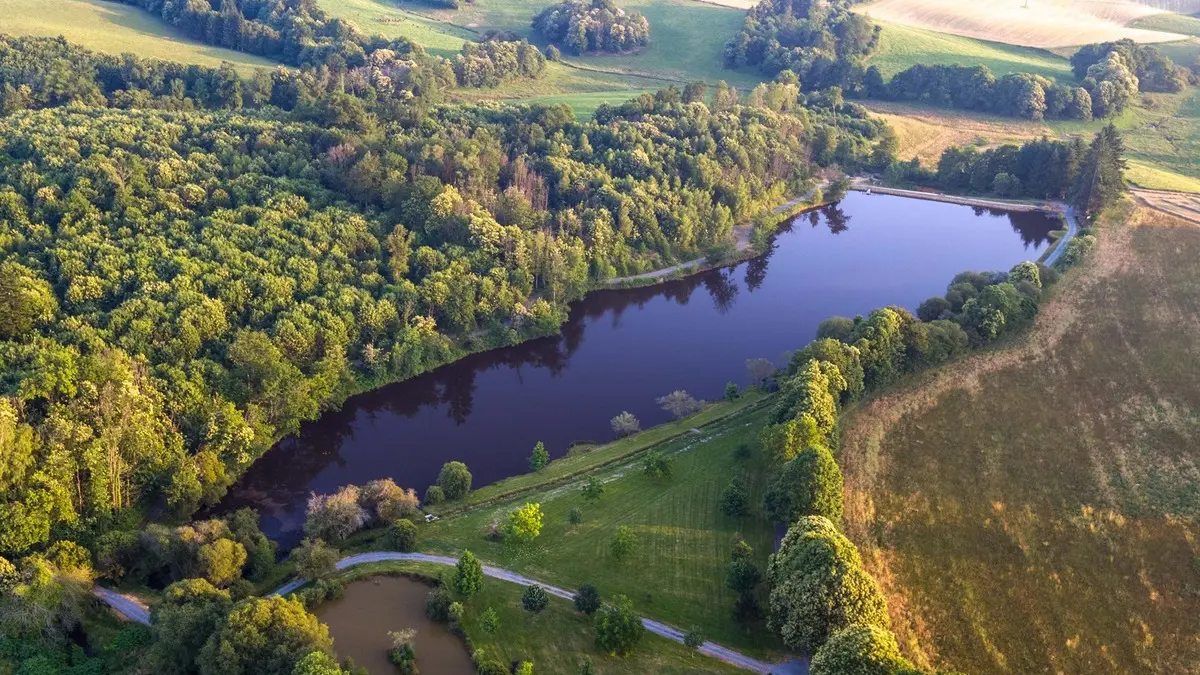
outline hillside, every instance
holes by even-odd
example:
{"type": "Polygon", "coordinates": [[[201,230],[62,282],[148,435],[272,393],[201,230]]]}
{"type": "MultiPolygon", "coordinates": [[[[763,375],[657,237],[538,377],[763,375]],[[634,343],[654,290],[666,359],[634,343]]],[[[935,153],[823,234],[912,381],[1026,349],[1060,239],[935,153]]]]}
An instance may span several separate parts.
{"type": "Polygon", "coordinates": [[[847,471],[847,526],[887,589],[894,625],[915,660],[981,675],[1019,672],[1120,673],[1196,673],[1200,637],[1195,620],[1200,504],[1200,397],[1196,388],[1200,332],[1193,309],[1200,300],[1200,280],[1192,263],[1200,251],[1200,228],[1154,211],[1138,210],[1127,223],[1110,224],[1091,267],[1058,289],[1029,339],[1009,349],[981,356],[929,376],[920,384],[861,406],[847,420],[840,459],[847,471]]]}
{"type": "Polygon", "coordinates": [[[219,66],[224,60],[232,63],[245,75],[257,68],[278,65],[269,60],[226,49],[206,45],[189,39],[149,14],[134,7],[96,0],[0,0],[0,33],[49,37],[65,36],[68,40],[97,51],[115,54],[131,52],[141,56],[207,66],[219,66]]]}

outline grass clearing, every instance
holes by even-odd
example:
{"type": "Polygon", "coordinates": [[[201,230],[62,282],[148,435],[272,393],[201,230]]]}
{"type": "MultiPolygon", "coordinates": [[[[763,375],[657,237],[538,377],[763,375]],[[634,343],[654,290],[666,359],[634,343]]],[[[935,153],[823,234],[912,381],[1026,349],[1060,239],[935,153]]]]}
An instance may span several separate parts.
{"type": "MultiPolygon", "coordinates": [[[[955,65],[966,66],[985,65],[998,76],[1015,72],[1028,72],[1046,76],[1064,82],[1073,82],[1075,79],[1067,60],[1042,49],[1018,46],[904,25],[888,21],[879,21],[883,28],[877,53],[871,57],[870,64],[878,66],[886,79],[914,65],[955,65]]],[[[869,13],[876,5],[871,5],[862,10],[869,13]]]]}
{"type": "Polygon", "coordinates": [[[1161,190],[1194,193],[1200,193],[1200,178],[1183,175],[1155,167],[1140,161],[1134,160],[1129,162],[1126,176],[1129,182],[1141,188],[1156,190],[1161,190]]]}
{"type": "MultiPolygon", "coordinates": [[[[719,674],[745,673],[717,660],[694,654],[681,645],[648,633],[636,651],[628,658],[610,657],[598,652],[594,645],[594,625],[591,618],[576,612],[569,602],[552,596],[547,609],[535,616],[521,607],[522,586],[485,577],[481,592],[466,603],[463,627],[473,646],[506,663],[529,660],[533,662],[538,675],[577,675],[579,662],[586,656],[591,659],[599,675],[641,675],[648,673],[667,675],[685,675],[699,672],[719,674]],[[485,632],[480,625],[481,616],[489,608],[494,609],[499,619],[499,628],[493,633],[485,632]]],[[[340,578],[348,580],[362,579],[381,574],[415,574],[433,578],[452,572],[452,568],[419,563],[389,562],[361,566],[340,578]]]]}
{"type": "Polygon", "coordinates": [[[1094,260],[1061,283],[1025,342],[929,374],[910,387],[869,402],[848,414],[840,459],[847,476],[847,527],[873,574],[883,583],[900,643],[917,662],[980,675],[1041,672],[1105,674],[1144,673],[1195,674],[1200,663],[1200,627],[1195,620],[1200,594],[1200,380],[1200,279],[1193,262],[1200,253],[1200,229],[1150,210],[1137,210],[1126,223],[1105,226],[1094,260]]]}
{"type": "Polygon", "coordinates": [[[1017,144],[1045,135],[1054,135],[1045,125],[1014,119],[926,106],[887,102],[869,101],[863,103],[895,129],[899,142],[898,159],[906,161],[914,157],[919,158],[924,166],[935,167],[944,149],[954,146],[972,145],[987,147],[1007,143],[1017,144]]]}
{"type": "Polygon", "coordinates": [[[1178,33],[1155,29],[1149,30],[1128,25],[1133,20],[1162,12],[1154,8],[1127,0],[1112,0],[1101,2],[1089,0],[993,0],[986,2],[963,2],[959,0],[881,0],[856,8],[861,12],[891,23],[967,37],[1025,46],[1049,48],[1084,44],[1129,38],[1144,43],[1165,42],[1182,38],[1178,33]]]}
{"type": "Polygon", "coordinates": [[[750,458],[738,461],[733,454],[743,444],[753,447],[769,410],[761,407],[728,418],[658,446],[672,461],[673,477],[659,483],[644,475],[637,459],[591,473],[604,484],[605,492],[597,502],[584,500],[581,491],[583,480],[542,488],[513,500],[487,505],[422,527],[420,550],[455,555],[469,548],[487,562],[569,589],[585,582],[595,583],[605,597],[620,593],[628,595],[642,614],[684,628],[698,624],[714,642],[766,658],[780,656],[778,640],[760,625],[745,630],[731,616],[735,595],[724,586],[725,570],[733,543],[741,536],[753,547],[763,567],[774,544],[773,527],[758,515],[737,520],[720,512],[720,495],[736,471],[744,473],[753,508],[757,511],[765,484],[764,468],[756,450],[750,458]],[[486,537],[492,522],[503,519],[509,511],[527,502],[541,503],[545,524],[536,544],[525,550],[514,550],[486,537]],[[638,536],[635,552],[622,562],[612,559],[609,546],[620,526],[630,526],[638,536]],[[568,522],[568,513],[575,507],[582,509],[583,522],[575,527],[568,522]]]}
{"type": "Polygon", "coordinates": [[[47,37],[65,36],[68,40],[95,51],[113,54],[132,52],[138,56],[215,67],[226,61],[231,62],[244,76],[259,68],[278,66],[274,61],[193,41],[147,12],[134,7],[98,0],[0,0],[0,32],[16,35],[47,37]]]}

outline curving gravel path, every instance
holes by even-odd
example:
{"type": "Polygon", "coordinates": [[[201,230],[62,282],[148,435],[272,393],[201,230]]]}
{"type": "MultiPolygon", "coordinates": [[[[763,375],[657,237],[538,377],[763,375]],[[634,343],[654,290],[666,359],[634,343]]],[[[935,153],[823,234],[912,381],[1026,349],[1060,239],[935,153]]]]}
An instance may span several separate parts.
{"type": "Polygon", "coordinates": [[[1053,250],[1050,253],[1042,262],[1045,266],[1052,266],[1066,250],[1068,242],[1076,235],[1079,229],[1078,222],[1078,215],[1076,209],[1072,206],[1065,204],[1060,204],[1063,208],[1063,214],[1068,226],[1067,234],[1055,243],[1053,250]]]}
{"type": "MultiPolygon", "coordinates": [[[[336,564],[337,569],[342,570],[368,563],[391,561],[422,562],[450,566],[457,565],[458,560],[453,557],[418,553],[384,552],[369,552],[346,557],[336,564]]],[[[699,647],[699,652],[748,671],[765,675],[772,673],[773,666],[711,642],[706,641],[699,647]]],[[[572,600],[573,593],[564,589],[544,584],[514,572],[488,565],[483,565],[483,572],[486,576],[525,586],[540,584],[548,594],[567,600],[572,600]]],[[[650,632],[682,644],[685,633],[677,628],[643,617],[642,623],[650,632]]],[[[274,591],[270,595],[286,595],[295,591],[308,582],[302,579],[295,579],[274,591]]]]}

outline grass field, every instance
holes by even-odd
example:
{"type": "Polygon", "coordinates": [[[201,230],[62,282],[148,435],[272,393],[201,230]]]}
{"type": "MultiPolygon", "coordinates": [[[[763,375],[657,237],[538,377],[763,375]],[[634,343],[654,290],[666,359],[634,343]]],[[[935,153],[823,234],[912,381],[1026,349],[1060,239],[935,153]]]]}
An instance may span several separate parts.
{"type": "Polygon", "coordinates": [[[269,60],[203,44],[190,40],[150,14],[135,7],[96,0],[0,0],[0,33],[48,37],[64,36],[71,41],[93,50],[114,54],[132,52],[140,56],[217,67],[224,61],[232,62],[244,75],[259,67],[273,67],[277,64],[269,60]]]}
{"type": "Polygon", "coordinates": [[[581,494],[582,479],[554,487],[543,488],[510,501],[501,501],[422,527],[420,550],[453,554],[469,549],[487,561],[569,589],[588,581],[596,584],[604,596],[624,592],[645,615],[682,627],[700,625],[713,641],[762,656],[775,655],[778,645],[774,637],[761,626],[745,631],[730,617],[735,597],[724,585],[724,572],[732,545],[740,536],[750,543],[763,566],[775,543],[772,527],[760,517],[732,518],[720,513],[720,496],[734,472],[745,472],[756,510],[764,487],[761,466],[757,457],[738,461],[733,454],[741,444],[753,445],[768,412],[761,408],[710,425],[659,446],[672,459],[673,477],[659,483],[643,475],[638,459],[593,472],[606,490],[597,502],[588,502],[581,494]],[[485,537],[490,525],[514,508],[528,502],[540,503],[545,516],[543,531],[531,549],[515,551],[485,537]],[[623,562],[612,559],[609,545],[621,525],[632,527],[638,539],[635,552],[623,562]],[[574,506],[583,510],[583,523],[570,526],[567,515],[574,506]]]}
{"type": "Polygon", "coordinates": [[[1200,19],[1187,15],[1171,13],[1161,13],[1138,18],[1130,23],[1130,27],[1194,36],[1200,36],[1200,19]]]}
{"type": "Polygon", "coordinates": [[[1180,174],[1164,170],[1137,160],[1133,160],[1128,163],[1126,175],[1127,180],[1134,185],[1146,189],[1196,193],[1200,193],[1200,178],[1180,174]]]}
{"type": "MultiPolygon", "coordinates": [[[[563,56],[568,62],[620,75],[648,75],[660,80],[683,82],[701,78],[712,83],[722,78],[739,87],[753,86],[759,79],[751,72],[726,71],[722,66],[723,45],[741,26],[745,13],[742,9],[688,0],[627,0],[621,6],[644,13],[651,24],[651,44],[637,55],[563,56]]],[[[470,39],[472,34],[490,29],[509,30],[534,39],[530,25],[533,16],[549,3],[542,0],[497,0],[466,5],[458,10],[438,9],[420,2],[393,3],[386,0],[319,0],[320,6],[332,15],[350,19],[365,30],[394,36],[403,35],[446,51],[457,52],[463,39],[470,39]],[[431,37],[429,32],[442,33],[443,37],[431,37]]],[[[618,89],[645,88],[645,82],[633,81],[618,89]]]]}
{"type": "Polygon", "coordinates": [[[1200,326],[1195,309],[1200,303],[1200,277],[1193,262],[1200,254],[1200,229],[1149,211],[1138,211],[1127,224],[1105,226],[1093,263],[1061,282],[1025,343],[973,358],[924,378],[919,384],[865,404],[847,417],[840,460],[847,474],[847,527],[887,594],[894,625],[907,652],[919,662],[977,674],[1044,673],[1185,675],[1200,672],[1200,523],[1200,326]]]}
{"type": "Polygon", "coordinates": [[[998,75],[1014,72],[1026,72],[1040,74],[1065,82],[1074,81],[1069,62],[1042,49],[1017,46],[967,37],[889,22],[880,22],[883,28],[878,52],[872,57],[870,63],[879,67],[886,78],[916,64],[935,65],[985,65],[998,75]]]}
{"type": "MultiPolygon", "coordinates": [[[[537,675],[577,675],[579,664],[585,656],[591,659],[598,675],[642,675],[648,673],[667,675],[686,675],[700,672],[731,675],[744,672],[713,659],[694,654],[681,645],[648,633],[635,652],[627,658],[611,657],[598,652],[594,645],[594,625],[590,618],[576,612],[568,601],[552,597],[546,610],[536,616],[526,611],[520,605],[523,587],[486,577],[481,592],[465,604],[464,630],[474,647],[505,663],[528,660],[533,662],[537,675]],[[492,634],[480,628],[480,617],[489,607],[495,610],[499,619],[499,629],[492,634]]],[[[357,568],[343,578],[359,579],[382,573],[414,573],[435,578],[450,568],[416,563],[380,563],[357,568]]]]}
{"type": "Polygon", "coordinates": [[[1112,0],[1101,2],[1093,0],[992,0],[985,2],[963,2],[959,0],[880,0],[860,7],[859,11],[888,22],[962,36],[1035,47],[1061,47],[1128,38],[1141,42],[1161,42],[1179,39],[1179,34],[1158,29],[1149,30],[1130,26],[1130,21],[1160,12],[1153,8],[1126,0],[1112,0]]]}

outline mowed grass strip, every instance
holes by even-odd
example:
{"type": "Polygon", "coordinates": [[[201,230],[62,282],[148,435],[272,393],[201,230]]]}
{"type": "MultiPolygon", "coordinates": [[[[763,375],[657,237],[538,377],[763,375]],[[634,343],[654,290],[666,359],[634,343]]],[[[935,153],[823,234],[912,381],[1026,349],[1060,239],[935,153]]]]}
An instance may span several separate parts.
{"type": "MultiPolygon", "coordinates": [[[[680,675],[699,673],[728,674],[745,673],[717,660],[695,654],[677,643],[648,633],[630,657],[612,657],[596,651],[593,619],[576,612],[570,602],[551,596],[548,607],[538,615],[527,612],[521,605],[522,586],[486,577],[481,592],[466,602],[463,627],[473,646],[505,664],[522,661],[533,661],[537,675],[576,675],[585,657],[591,659],[598,675],[643,675],[647,674],[680,675]],[[491,634],[481,627],[481,618],[488,608],[494,609],[499,619],[499,628],[491,634]]],[[[389,562],[361,566],[338,578],[349,581],[367,578],[380,574],[414,574],[431,578],[453,574],[453,568],[419,563],[389,562]]]]}
{"type": "Polygon", "coordinates": [[[1027,341],[1005,350],[981,355],[924,378],[920,384],[857,407],[846,419],[840,460],[847,475],[847,528],[887,593],[894,626],[908,654],[921,663],[979,675],[1052,672],[1097,675],[1195,673],[1200,660],[1200,468],[1200,318],[1200,276],[1193,261],[1200,255],[1200,229],[1152,211],[1138,210],[1123,224],[1105,224],[1094,260],[1062,281],[1027,341]]]}
{"type": "Polygon", "coordinates": [[[231,50],[205,45],[189,38],[149,13],[135,7],[99,0],[0,0],[0,32],[16,35],[51,37],[64,36],[67,40],[96,51],[112,54],[133,53],[142,57],[215,67],[226,61],[231,62],[244,77],[259,68],[278,66],[277,62],[231,50]]]}
{"type": "Polygon", "coordinates": [[[574,588],[587,581],[597,584],[603,596],[625,593],[645,615],[680,627],[701,626],[711,640],[767,658],[777,654],[777,640],[761,626],[743,629],[731,618],[735,595],[724,586],[725,571],[733,543],[743,537],[753,548],[763,567],[774,545],[773,527],[761,517],[760,504],[766,478],[755,440],[768,415],[767,408],[757,407],[661,445],[661,450],[672,459],[673,477],[658,482],[644,475],[638,458],[591,474],[604,484],[604,495],[597,501],[587,501],[582,494],[584,479],[531,492],[513,500],[480,508],[422,527],[420,550],[455,555],[469,549],[486,561],[565,588],[574,588]],[[537,541],[526,549],[514,549],[487,537],[493,523],[501,524],[509,511],[528,502],[541,503],[545,525],[537,541]],[[744,473],[755,515],[739,519],[722,514],[721,495],[732,475],[744,473]],[[620,526],[629,526],[638,537],[634,553],[620,562],[611,555],[610,546],[620,526]],[[735,450],[743,444],[755,448],[748,459],[735,459],[735,450]],[[582,523],[573,527],[567,518],[573,507],[582,510],[582,523]]]}

